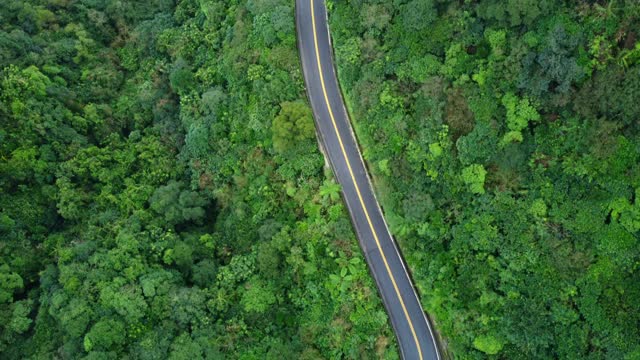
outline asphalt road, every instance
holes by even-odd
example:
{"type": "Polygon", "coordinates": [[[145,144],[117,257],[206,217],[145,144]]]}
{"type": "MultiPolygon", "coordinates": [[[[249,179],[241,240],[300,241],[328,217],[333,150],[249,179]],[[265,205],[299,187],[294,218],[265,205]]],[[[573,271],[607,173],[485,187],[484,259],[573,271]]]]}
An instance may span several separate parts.
{"type": "Polygon", "coordinates": [[[341,184],[343,195],[361,246],[382,298],[398,340],[401,356],[405,359],[440,359],[433,331],[420,303],[396,244],[391,236],[379,205],[373,193],[369,177],[357,145],[339,87],[333,63],[332,50],[327,18],[325,0],[296,0],[296,18],[299,50],[308,96],[313,110],[317,130],[325,153],[328,157],[338,182],[341,184]]]}

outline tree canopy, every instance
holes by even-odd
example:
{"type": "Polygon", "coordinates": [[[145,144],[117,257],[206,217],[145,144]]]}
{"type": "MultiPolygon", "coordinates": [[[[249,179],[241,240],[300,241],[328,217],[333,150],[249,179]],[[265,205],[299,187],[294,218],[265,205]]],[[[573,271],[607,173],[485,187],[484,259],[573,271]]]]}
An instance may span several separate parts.
{"type": "Polygon", "coordinates": [[[432,317],[453,359],[634,359],[640,354],[639,329],[640,258],[636,192],[640,183],[638,110],[640,5],[632,1],[406,1],[333,2],[329,14],[339,78],[383,208],[415,279],[425,308],[432,317]]]}
{"type": "Polygon", "coordinates": [[[0,359],[296,359],[384,357],[397,358],[395,341],[381,303],[362,257],[335,185],[316,145],[312,116],[305,98],[295,43],[293,4],[286,1],[167,0],[127,1],[6,0],[0,4],[0,256],[0,359]]]}

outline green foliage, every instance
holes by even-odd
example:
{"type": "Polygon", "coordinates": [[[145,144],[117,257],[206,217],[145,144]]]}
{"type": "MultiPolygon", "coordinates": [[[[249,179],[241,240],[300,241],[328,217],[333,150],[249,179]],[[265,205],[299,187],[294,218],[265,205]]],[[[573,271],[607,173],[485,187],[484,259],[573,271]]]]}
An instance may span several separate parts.
{"type": "Polygon", "coordinates": [[[502,103],[506,110],[506,116],[507,126],[510,131],[504,136],[503,141],[505,144],[516,141],[521,142],[522,138],[521,132],[528,126],[531,121],[535,122],[540,120],[540,115],[530,103],[528,98],[519,99],[512,93],[507,93],[502,98],[502,103]]]}
{"type": "MultiPolygon", "coordinates": [[[[630,50],[622,51],[620,57],[620,61],[624,67],[628,67],[640,63],[640,43],[636,43],[634,48],[630,50]]],[[[602,48],[601,42],[596,45],[600,45],[602,48]]],[[[599,58],[598,60],[599,64],[600,62],[599,58]]]]}
{"type": "Polygon", "coordinates": [[[507,24],[511,26],[532,25],[534,21],[541,17],[550,14],[554,7],[554,2],[546,0],[541,1],[523,0],[509,0],[505,2],[494,0],[484,2],[478,6],[478,13],[481,18],[494,20],[502,24],[507,24]]]}
{"type": "Polygon", "coordinates": [[[13,295],[16,290],[22,289],[24,285],[23,280],[20,275],[10,271],[10,267],[6,264],[2,264],[0,267],[0,303],[8,303],[13,301],[13,295]]]}
{"type": "Polygon", "coordinates": [[[537,200],[534,200],[529,210],[532,215],[539,218],[542,218],[546,216],[548,211],[547,206],[544,202],[544,201],[540,199],[535,199],[537,200]]]}
{"type": "MultiPolygon", "coordinates": [[[[340,204],[340,189],[323,170],[324,162],[315,142],[313,118],[306,103],[295,43],[293,4],[282,0],[237,2],[217,0],[83,1],[56,0],[47,2],[7,0],[0,3],[0,231],[0,359],[185,359],[362,358],[374,353],[395,354],[395,343],[384,310],[362,258],[344,207],[340,204]],[[340,275],[345,267],[351,276],[338,290],[329,284],[333,275],[340,275]]],[[[361,52],[354,52],[352,59],[359,60],[361,52]]]]}
{"type": "Polygon", "coordinates": [[[411,59],[398,68],[397,73],[400,78],[406,78],[418,83],[423,83],[431,76],[436,75],[442,65],[437,57],[427,54],[427,55],[411,59]]]}
{"type": "MultiPolygon", "coordinates": [[[[634,358],[640,346],[638,328],[638,251],[639,123],[637,37],[640,32],[640,6],[634,2],[595,3],[547,1],[426,1],[419,5],[405,0],[389,5],[379,3],[335,2],[330,12],[331,30],[336,49],[349,41],[363,44],[358,66],[337,61],[338,72],[364,156],[374,174],[376,190],[392,230],[405,255],[422,300],[454,359],[580,359],[634,358]]],[[[343,277],[334,277],[337,287],[344,282],[343,277]]]]}
{"type": "Polygon", "coordinates": [[[263,313],[269,309],[274,304],[276,300],[273,289],[270,285],[259,279],[255,278],[247,282],[245,294],[244,292],[241,302],[245,311],[250,312],[263,313]]]}
{"type": "Polygon", "coordinates": [[[435,11],[434,2],[431,0],[413,0],[406,3],[402,8],[400,22],[406,30],[408,32],[425,30],[433,21],[437,12],[435,11]]]}
{"type": "Polygon", "coordinates": [[[464,183],[468,185],[469,189],[472,193],[478,194],[482,194],[485,192],[484,188],[485,178],[487,173],[483,166],[478,164],[472,164],[462,170],[462,179],[464,183]]]}
{"type": "Polygon", "coordinates": [[[203,207],[209,203],[206,199],[196,192],[187,190],[183,190],[183,186],[179,183],[175,181],[170,181],[167,185],[157,188],[149,200],[150,207],[159,214],[164,216],[165,221],[171,224],[176,224],[187,221],[199,221],[204,217],[205,213],[203,207]]]}
{"type": "Polygon", "coordinates": [[[522,69],[519,78],[519,87],[527,91],[534,96],[540,97],[549,92],[567,93],[572,85],[583,80],[586,71],[579,65],[577,55],[578,44],[581,40],[581,34],[571,32],[561,23],[549,30],[544,41],[544,47],[538,52],[529,52],[522,60],[522,69]]]}
{"type": "MultiPolygon", "coordinates": [[[[281,0],[237,2],[217,0],[181,1],[0,1],[0,335],[0,359],[121,359],[397,358],[395,340],[339,198],[340,187],[328,177],[314,139],[313,119],[306,103],[296,48],[293,4],[281,0]]],[[[638,297],[639,161],[638,45],[640,12],[635,2],[490,1],[400,1],[392,3],[332,2],[330,18],[341,82],[390,224],[405,255],[426,307],[456,358],[599,358],[634,359],[640,345],[638,297]]]]}
{"type": "Polygon", "coordinates": [[[32,310],[32,303],[29,301],[18,301],[13,304],[13,311],[11,319],[8,328],[8,330],[12,331],[17,334],[21,334],[26,332],[30,327],[33,321],[29,316],[29,314],[32,310]]]}
{"type": "Polygon", "coordinates": [[[120,321],[107,319],[98,322],[92,326],[90,331],[85,335],[83,344],[85,351],[89,352],[93,350],[116,350],[117,346],[124,345],[126,333],[123,325],[120,321]]]}
{"type": "Polygon", "coordinates": [[[473,163],[486,163],[495,155],[498,141],[498,136],[497,132],[491,124],[481,123],[477,123],[473,130],[468,134],[459,138],[456,143],[456,147],[458,151],[458,157],[461,163],[465,165],[469,165],[473,163]]]}
{"type": "Polygon", "coordinates": [[[474,339],[473,344],[475,348],[479,350],[488,355],[495,355],[499,353],[502,349],[504,345],[501,341],[490,335],[486,335],[484,336],[479,336],[474,339]]]}
{"type": "Polygon", "coordinates": [[[275,149],[280,152],[285,152],[296,147],[297,144],[306,140],[313,138],[315,130],[310,108],[302,102],[286,102],[281,104],[281,109],[278,115],[273,121],[272,129],[273,135],[273,144],[275,149]]]}
{"type": "Polygon", "coordinates": [[[574,104],[575,111],[581,115],[590,118],[605,118],[611,120],[618,121],[627,126],[637,128],[637,119],[640,114],[640,104],[636,101],[635,95],[639,90],[638,79],[640,79],[640,67],[638,66],[625,70],[616,66],[611,66],[602,72],[598,72],[581,88],[574,104]]]}
{"type": "Polygon", "coordinates": [[[179,58],[174,65],[169,77],[171,86],[173,90],[182,95],[187,93],[194,87],[195,83],[195,78],[192,72],[187,63],[183,58],[179,58]]]}
{"type": "Polygon", "coordinates": [[[361,56],[361,52],[360,50],[361,46],[359,38],[352,38],[347,40],[344,44],[336,49],[336,57],[338,60],[347,64],[355,64],[359,62],[361,56]]]}

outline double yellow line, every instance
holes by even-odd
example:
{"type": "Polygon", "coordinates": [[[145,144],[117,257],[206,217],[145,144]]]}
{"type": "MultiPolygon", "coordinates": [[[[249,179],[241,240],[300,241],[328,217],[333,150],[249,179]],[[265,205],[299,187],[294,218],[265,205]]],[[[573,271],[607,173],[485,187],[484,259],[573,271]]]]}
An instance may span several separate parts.
{"type": "Polygon", "coordinates": [[[325,85],[320,57],[319,53],[316,26],[314,4],[314,0],[310,0],[313,32],[315,51],[321,86],[328,111],[330,117],[338,139],[340,146],[343,155],[358,197],[371,231],[374,237],[376,244],[384,263],[387,272],[391,280],[397,296],[409,325],[412,334],[418,351],[419,359],[422,360],[423,358],[420,344],[411,319],[409,315],[398,287],[385,255],[380,243],[376,230],[371,220],[366,206],[363,200],[358,184],[356,180],[339,131],[336,122],[328,97],[325,85]]]}

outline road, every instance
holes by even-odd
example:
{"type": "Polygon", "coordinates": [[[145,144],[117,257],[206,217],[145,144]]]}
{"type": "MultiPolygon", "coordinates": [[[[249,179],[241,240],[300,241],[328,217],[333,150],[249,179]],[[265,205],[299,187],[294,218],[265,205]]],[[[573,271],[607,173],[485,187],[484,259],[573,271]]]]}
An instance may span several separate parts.
{"type": "Polygon", "coordinates": [[[296,0],[296,19],[299,51],[308,95],[312,107],[318,134],[325,153],[342,188],[343,197],[351,217],[359,242],[376,283],[397,338],[402,359],[440,359],[433,331],[420,303],[402,258],[385,222],[381,209],[374,195],[369,177],[358,147],[340,91],[333,62],[332,50],[327,18],[325,0],[296,0]]]}

